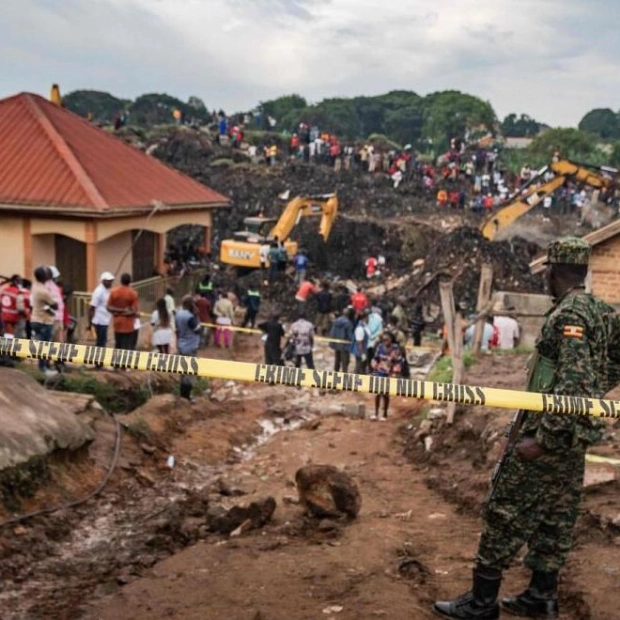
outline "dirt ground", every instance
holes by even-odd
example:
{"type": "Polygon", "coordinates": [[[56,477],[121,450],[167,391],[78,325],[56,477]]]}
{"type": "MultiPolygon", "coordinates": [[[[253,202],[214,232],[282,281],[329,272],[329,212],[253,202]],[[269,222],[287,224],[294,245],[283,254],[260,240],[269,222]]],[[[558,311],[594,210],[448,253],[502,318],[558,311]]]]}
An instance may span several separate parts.
{"type": "MultiPolygon", "coordinates": [[[[81,507],[0,530],[0,617],[10,619],[61,618],[118,619],[167,618],[220,620],[405,619],[433,617],[429,610],[433,600],[458,594],[467,588],[480,525],[479,511],[507,412],[470,407],[459,414],[453,428],[444,427],[441,417],[433,422],[431,451],[425,450],[419,428],[430,407],[417,401],[393,400],[391,418],[384,423],[342,415],[341,402],[365,402],[368,411],[373,405],[369,397],[283,388],[213,382],[208,393],[189,406],[172,395],[160,395],[129,416],[119,416],[130,429],[124,436],[120,463],[104,495],[81,507]],[[314,520],[304,516],[294,487],[295,470],[308,463],[335,465],[353,476],[362,494],[362,510],[355,521],[314,520]],[[229,507],[267,496],[276,498],[277,508],[268,525],[236,536],[213,533],[204,527],[204,513],[215,505],[229,507]],[[175,468],[165,466],[169,455],[175,455],[175,468]]],[[[561,580],[563,620],[618,618],[620,575],[620,497],[616,479],[587,487],[574,551],[561,580]]],[[[524,375],[524,356],[487,356],[468,371],[467,381],[473,385],[519,387],[524,375]]],[[[113,424],[104,418],[90,456],[102,471],[113,444],[113,424]]],[[[519,563],[505,577],[503,593],[519,591],[528,575],[519,563]]],[[[620,455],[616,430],[611,427],[599,454],[620,455]]],[[[259,359],[260,346],[249,337],[239,343],[244,359],[259,359]]],[[[95,478],[84,456],[71,468],[72,476],[95,478]]],[[[319,354],[319,365],[330,364],[330,352],[319,354]]]]}

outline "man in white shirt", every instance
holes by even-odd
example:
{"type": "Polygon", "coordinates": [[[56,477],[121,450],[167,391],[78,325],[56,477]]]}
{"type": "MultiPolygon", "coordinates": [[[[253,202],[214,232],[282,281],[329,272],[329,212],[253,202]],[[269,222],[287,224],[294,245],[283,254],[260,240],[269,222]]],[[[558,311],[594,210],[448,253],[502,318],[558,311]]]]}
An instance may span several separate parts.
{"type": "Polygon", "coordinates": [[[107,344],[108,328],[112,318],[111,314],[107,309],[108,299],[110,294],[110,290],[114,281],[115,277],[111,272],[103,272],[100,277],[100,283],[93,292],[89,310],[89,328],[94,327],[96,335],[96,347],[105,347],[107,344]]]}
{"type": "Polygon", "coordinates": [[[498,302],[493,306],[494,324],[497,328],[499,332],[499,340],[498,349],[512,349],[516,347],[519,341],[520,333],[518,322],[510,315],[510,311],[506,309],[502,302],[498,302]]]}

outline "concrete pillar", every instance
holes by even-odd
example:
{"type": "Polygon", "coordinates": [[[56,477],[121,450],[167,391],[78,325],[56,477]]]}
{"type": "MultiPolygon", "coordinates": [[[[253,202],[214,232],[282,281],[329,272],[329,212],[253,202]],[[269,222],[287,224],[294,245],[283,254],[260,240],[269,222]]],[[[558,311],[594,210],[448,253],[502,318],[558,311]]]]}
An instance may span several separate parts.
{"type": "Polygon", "coordinates": [[[155,258],[156,264],[156,271],[161,275],[166,275],[166,269],[164,261],[164,258],[167,240],[167,233],[156,234],[156,246],[155,250],[156,254],[155,258]]]}
{"type": "Polygon", "coordinates": [[[90,221],[85,224],[86,254],[86,277],[87,291],[92,291],[96,287],[98,282],[97,273],[97,232],[95,222],[90,221]]]}

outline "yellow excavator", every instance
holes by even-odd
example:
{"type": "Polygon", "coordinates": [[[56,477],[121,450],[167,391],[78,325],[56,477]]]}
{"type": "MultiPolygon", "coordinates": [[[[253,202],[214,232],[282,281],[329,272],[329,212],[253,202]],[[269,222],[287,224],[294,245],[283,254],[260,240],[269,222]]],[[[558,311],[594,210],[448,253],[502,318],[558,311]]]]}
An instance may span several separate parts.
{"type": "Polygon", "coordinates": [[[220,258],[222,263],[248,269],[260,269],[260,249],[262,245],[269,244],[276,239],[283,244],[290,259],[298,252],[298,243],[289,239],[290,234],[302,217],[315,216],[321,216],[319,232],[325,242],[327,241],[338,211],[338,199],[335,193],[315,196],[298,196],[289,201],[279,218],[269,218],[260,216],[248,217],[243,220],[243,230],[234,233],[234,238],[221,241],[220,258]]]}
{"type": "Polygon", "coordinates": [[[544,167],[525,185],[515,194],[506,201],[505,205],[500,207],[498,211],[490,215],[482,224],[480,229],[484,237],[490,240],[494,240],[498,233],[506,229],[517,219],[535,207],[569,180],[584,184],[599,189],[611,187],[615,182],[618,173],[617,169],[576,163],[568,160],[555,161],[544,167]],[[550,170],[555,176],[549,180],[544,180],[550,170]]]}

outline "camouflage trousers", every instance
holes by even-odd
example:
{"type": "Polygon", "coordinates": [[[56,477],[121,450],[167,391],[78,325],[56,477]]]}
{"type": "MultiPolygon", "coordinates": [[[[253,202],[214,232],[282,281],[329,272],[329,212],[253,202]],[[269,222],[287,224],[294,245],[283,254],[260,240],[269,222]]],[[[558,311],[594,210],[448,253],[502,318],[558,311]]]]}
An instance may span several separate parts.
{"type": "Polygon", "coordinates": [[[556,572],[565,562],[572,545],[572,533],[578,514],[585,464],[585,448],[580,447],[553,454],[546,454],[534,461],[524,462],[514,452],[507,461],[493,495],[488,501],[484,510],[484,527],[479,546],[477,560],[481,565],[498,569],[506,569],[525,543],[529,547],[524,563],[532,571],[556,572]]]}

